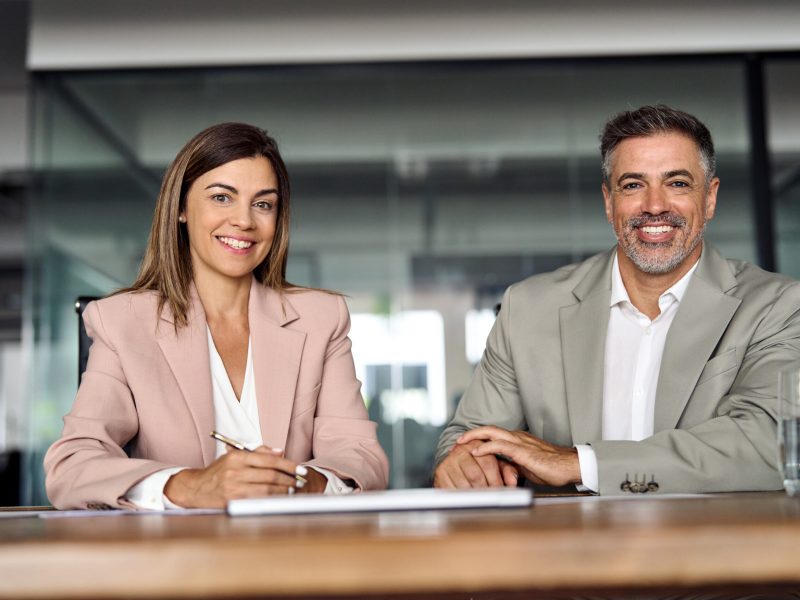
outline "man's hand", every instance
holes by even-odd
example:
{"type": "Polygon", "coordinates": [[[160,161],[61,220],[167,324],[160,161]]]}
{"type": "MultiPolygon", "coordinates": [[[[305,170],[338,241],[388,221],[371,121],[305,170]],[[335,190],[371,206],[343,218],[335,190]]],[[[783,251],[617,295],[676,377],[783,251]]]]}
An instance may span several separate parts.
{"type": "Polygon", "coordinates": [[[506,430],[495,426],[485,426],[468,431],[457,440],[456,448],[469,446],[470,451],[476,460],[502,455],[518,467],[523,476],[535,483],[558,487],[572,483],[581,483],[580,466],[576,449],[556,446],[535,437],[527,432],[506,430]]]}
{"type": "Polygon", "coordinates": [[[516,486],[519,476],[517,468],[508,462],[499,460],[493,455],[474,456],[471,451],[483,445],[480,439],[462,444],[456,444],[445,459],[439,464],[434,473],[433,486],[439,488],[480,488],[491,487],[516,486]]]}

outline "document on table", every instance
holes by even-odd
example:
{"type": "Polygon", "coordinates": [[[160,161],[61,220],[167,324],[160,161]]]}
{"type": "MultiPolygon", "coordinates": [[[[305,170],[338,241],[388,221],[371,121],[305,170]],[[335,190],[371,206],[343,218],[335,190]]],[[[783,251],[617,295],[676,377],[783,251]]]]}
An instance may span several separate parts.
{"type": "Polygon", "coordinates": [[[150,516],[154,515],[165,516],[184,516],[218,514],[224,514],[225,511],[221,509],[172,509],[163,511],[141,510],[117,509],[110,510],[56,510],[39,512],[37,517],[46,519],[61,518],[109,517],[114,516],[150,516]]]}
{"type": "Polygon", "coordinates": [[[357,512],[404,511],[477,508],[500,508],[529,507],[533,501],[532,490],[525,488],[498,488],[492,489],[458,490],[422,489],[395,490],[366,492],[337,496],[311,495],[276,496],[261,498],[231,500],[228,504],[228,514],[233,516],[357,512]]]}

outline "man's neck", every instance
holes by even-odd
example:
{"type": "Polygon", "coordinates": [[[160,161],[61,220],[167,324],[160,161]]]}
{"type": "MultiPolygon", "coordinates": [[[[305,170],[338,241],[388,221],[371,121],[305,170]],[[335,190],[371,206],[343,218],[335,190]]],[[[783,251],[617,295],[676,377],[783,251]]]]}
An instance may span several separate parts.
{"type": "Polygon", "coordinates": [[[662,294],[676,283],[693,268],[699,259],[702,251],[701,243],[686,259],[670,272],[659,274],[644,273],[618,248],[617,253],[620,275],[631,302],[638,310],[652,320],[660,314],[659,299],[662,294]]]}

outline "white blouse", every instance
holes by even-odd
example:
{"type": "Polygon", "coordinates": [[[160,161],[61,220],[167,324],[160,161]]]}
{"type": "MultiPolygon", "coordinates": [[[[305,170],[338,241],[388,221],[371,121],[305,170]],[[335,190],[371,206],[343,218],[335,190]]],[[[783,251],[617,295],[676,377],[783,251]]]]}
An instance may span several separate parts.
{"type": "MultiPolygon", "coordinates": [[[[240,400],[236,396],[222,360],[215,346],[210,330],[207,328],[216,430],[229,437],[242,442],[251,450],[263,445],[260,426],[253,368],[251,345],[248,339],[248,352],[244,382],[240,400]]],[[[163,493],[168,478],[187,467],[176,467],[158,471],[145,478],[128,490],[125,497],[140,508],[152,510],[164,510],[170,508],[181,508],[169,500],[163,493]]],[[[325,476],[328,481],[324,494],[337,495],[350,493],[354,490],[331,471],[318,467],[311,467],[325,476]]],[[[215,456],[218,458],[227,452],[226,444],[216,440],[216,449],[215,456]]]]}

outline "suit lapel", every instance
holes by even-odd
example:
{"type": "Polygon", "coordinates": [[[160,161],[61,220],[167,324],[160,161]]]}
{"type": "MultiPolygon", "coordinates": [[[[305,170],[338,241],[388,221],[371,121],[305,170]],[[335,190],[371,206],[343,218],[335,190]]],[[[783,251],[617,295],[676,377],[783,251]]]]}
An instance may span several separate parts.
{"type": "Polygon", "coordinates": [[[611,268],[614,255],[613,249],[590,270],[573,291],[577,303],[559,308],[559,316],[567,403],[573,443],[578,444],[600,439],[602,431],[603,376],[604,368],[605,343],[609,312],[611,268]]]}
{"type": "Polygon", "coordinates": [[[726,294],[737,282],[726,260],[706,243],[697,268],[692,277],[667,336],[657,385],[654,424],[654,432],[675,428],[704,368],[740,303],[739,299],[726,294]]]}
{"type": "Polygon", "coordinates": [[[164,307],[159,324],[158,344],[175,378],[187,404],[196,428],[204,466],[210,464],[215,459],[215,448],[214,441],[209,435],[215,425],[206,320],[203,308],[193,284],[190,289],[190,307],[187,326],[178,329],[177,336],[174,327],[174,319],[168,305],[164,307]]]}
{"type": "Polygon", "coordinates": [[[299,318],[285,295],[265,287],[253,279],[250,295],[249,320],[256,392],[260,424],[264,445],[285,450],[306,333],[285,328],[286,325],[299,318]]]}

